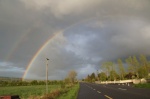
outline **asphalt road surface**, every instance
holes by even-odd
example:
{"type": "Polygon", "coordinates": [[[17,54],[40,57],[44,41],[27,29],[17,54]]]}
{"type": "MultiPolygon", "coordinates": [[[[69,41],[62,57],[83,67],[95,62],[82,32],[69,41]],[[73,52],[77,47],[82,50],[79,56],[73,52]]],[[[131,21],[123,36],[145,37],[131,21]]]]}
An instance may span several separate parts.
{"type": "Polygon", "coordinates": [[[80,83],[80,88],[77,99],[150,99],[150,89],[136,88],[126,85],[102,85],[98,84],[86,83],[80,83]]]}

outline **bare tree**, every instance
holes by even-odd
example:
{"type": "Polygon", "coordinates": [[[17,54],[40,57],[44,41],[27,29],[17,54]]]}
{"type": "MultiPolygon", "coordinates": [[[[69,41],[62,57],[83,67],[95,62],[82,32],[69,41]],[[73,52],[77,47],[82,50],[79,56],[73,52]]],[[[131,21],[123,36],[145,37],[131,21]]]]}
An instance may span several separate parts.
{"type": "Polygon", "coordinates": [[[71,83],[74,83],[77,75],[76,71],[73,70],[68,73],[68,78],[69,78],[71,83]]]}

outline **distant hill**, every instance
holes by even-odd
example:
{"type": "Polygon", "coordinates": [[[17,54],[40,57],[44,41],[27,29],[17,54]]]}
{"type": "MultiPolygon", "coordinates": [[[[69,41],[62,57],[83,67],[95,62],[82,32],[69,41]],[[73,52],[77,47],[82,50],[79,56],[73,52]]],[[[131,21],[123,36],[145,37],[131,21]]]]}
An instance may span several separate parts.
{"type": "Polygon", "coordinates": [[[0,81],[22,81],[22,78],[9,77],[1,77],[0,75],[0,81]]]}
{"type": "Polygon", "coordinates": [[[39,80],[35,79],[25,79],[23,80],[22,78],[12,77],[4,77],[0,76],[0,81],[25,81],[29,82],[35,80],[40,81],[44,81],[46,80],[41,80],[37,79],[39,80]]]}

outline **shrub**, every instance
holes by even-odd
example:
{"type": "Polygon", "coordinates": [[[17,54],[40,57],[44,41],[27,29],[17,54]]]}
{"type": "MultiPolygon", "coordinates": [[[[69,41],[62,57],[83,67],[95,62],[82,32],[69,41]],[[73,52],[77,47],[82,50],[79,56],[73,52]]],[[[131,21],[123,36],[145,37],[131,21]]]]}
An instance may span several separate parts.
{"type": "Polygon", "coordinates": [[[61,88],[65,88],[65,84],[63,82],[61,85],[61,88]]]}

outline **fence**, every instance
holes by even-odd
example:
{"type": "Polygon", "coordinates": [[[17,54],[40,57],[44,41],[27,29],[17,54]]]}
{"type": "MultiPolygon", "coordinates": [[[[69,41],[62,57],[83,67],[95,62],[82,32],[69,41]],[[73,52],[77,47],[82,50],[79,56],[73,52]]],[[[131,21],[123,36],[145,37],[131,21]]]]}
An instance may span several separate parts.
{"type": "Polygon", "coordinates": [[[126,80],[112,81],[95,81],[95,83],[100,84],[119,84],[132,83],[134,84],[145,83],[147,82],[147,80],[143,78],[144,79],[132,79],[126,80]]]}

